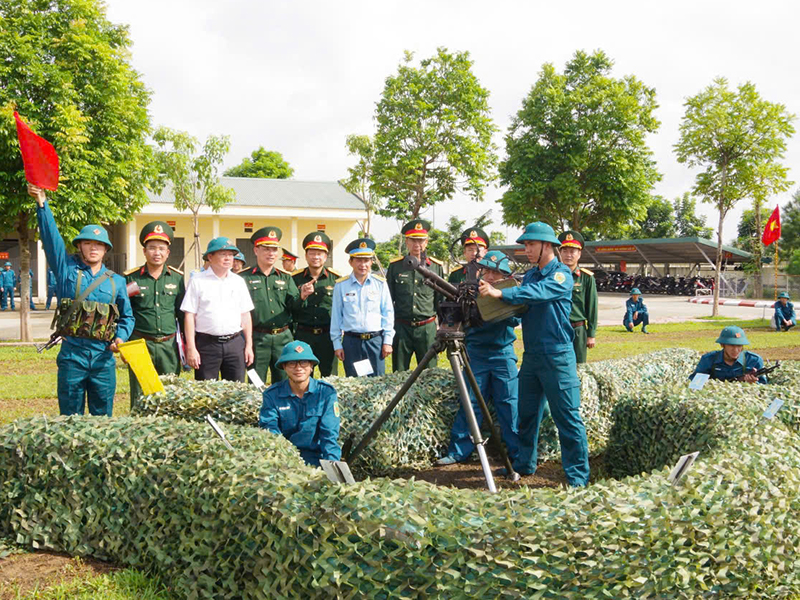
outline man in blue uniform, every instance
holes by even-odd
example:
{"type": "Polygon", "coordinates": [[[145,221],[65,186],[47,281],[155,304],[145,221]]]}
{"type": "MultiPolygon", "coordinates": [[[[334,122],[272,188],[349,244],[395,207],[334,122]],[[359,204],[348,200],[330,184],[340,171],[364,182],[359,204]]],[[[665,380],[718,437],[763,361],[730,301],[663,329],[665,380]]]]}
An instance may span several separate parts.
{"type": "Polygon", "coordinates": [[[626,312],[623,320],[623,324],[629,332],[633,332],[635,326],[642,324],[642,333],[649,334],[646,329],[649,322],[649,317],[647,309],[641,298],[641,291],[634,287],[630,293],[630,297],[626,302],[626,312]]]}
{"type": "MultiPolygon", "coordinates": [[[[29,304],[30,310],[36,310],[35,304],[33,300],[33,273],[32,269],[29,269],[29,304]]],[[[21,282],[21,275],[20,280],[21,282]]]]}
{"type": "Polygon", "coordinates": [[[691,380],[697,373],[707,373],[711,379],[734,380],[741,378],[741,380],[750,383],[768,384],[765,374],[757,377],[753,373],[764,367],[763,359],[758,355],[748,351],[744,351],[743,346],[750,344],[744,332],[739,326],[727,326],[722,331],[716,342],[720,344],[722,349],[710,352],[702,356],[695,370],[690,377],[691,380]]]}
{"type": "Polygon", "coordinates": [[[270,386],[263,394],[263,400],[259,418],[259,426],[284,437],[297,447],[306,464],[318,467],[320,459],[337,460],[341,459],[341,449],[338,443],[340,423],[336,389],[331,384],[311,377],[314,367],[318,362],[309,345],[301,341],[291,341],[284,348],[276,364],[287,372],[287,378],[270,386]]]}
{"type": "Polygon", "coordinates": [[[124,278],[107,270],[102,261],[107,251],[113,248],[105,229],[99,225],[86,225],[72,241],[78,252],[69,256],[42,189],[36,186],[28,185],[29,194],[38,202],[37,216],[42,244],[49,264],[55,273],[58,302],[57,328],[72,333],[65,333],[57,359],[59,408],[62,415],[84,414],[87,400],[90,414],[111,416],[116,385],[116,362],[112,352],[117,352],[117,346],[128,339],[133,329],[134,320],[124,278]],[[72,313],[69,308],[98,278],[102,278],[100,283],[72,313]]]}
{"type": "Polygon", "coordinates": [[[52,270],[48,268],[47,275],[47,295],[46,310],[49,310],[51,306],[51,302],[54,297],[56,297],[56,282],[55,275],[52,270]]]}
{"type": "Polygon", "coordinates": [[[562,461],[568,484],[572,486],[586,486],[589,479],[588,446],[585,427],[580,415],[580,388],[573,345],[573,330],[570,319],[573,279],[569,268],[556,258],[554,248],[560,245],[551,226],[541,222],[535,222],[528,225],[517,243],[524,243],[526,256],[533,267],[525,274],[521,286],[498,290],[485,280],[479,283],[480,294],[501,299],[511,304],[525,304],[531,307],[522,317],[524,353],[519,378],[519,453],[513,465],[515,470],[522,475],[534,474],[537,464],[537,449],[540,424],[544,414],[546,400],[559,433],[562,461]]]}
{"type": "Polygon", "coordinates": [[[351,275],[336,280],[331,311],[330,335],[336,357],[343,363],[346,376],[356,376],[355,362],[369,359],[374,376],[385,374],[385,358],[392,353],[394,334],[394,309],[386,280],[371,270],[375,247],[374,239],[360,238],[348,244],[345,250],[350,256],[349,262],[353,270],[351,275]]]}
{"type": "Polygon", "coordinates": [[[796,315],[793,305],[787,292],[781,292],[778,297],[778,301],[775,302],[773,306],[775,310],[773,321],[773,325],[777,331],[787,331],[796,325],[796,315]]]}
{"type": "MultiPolygon", "coordinates": [[[[469,328],[466,332],[466,347],[470,364],[482,395],[487,402],[491,399],[494,405],[509,458],[513,463],[517,456],[519,443],[518,430],[518,380],[517,359],[513,346],[516,339],[515,328],[520,322],[520,317],[511,317],[500,321],[469,328]]],[[[474,450],[464,410],[460,408],[454,421],[447,455],[437,461],[437,465],[446,465],[467,460],[474,450]]],[[[508,257],[501,251],[491,251],[476,261],[480,269],[480,279],[492,284],[511,275],[508,257]]],[[[470,397],[479,427],[484,416],[470,387],[470,397]]]]}
{"type": "Polygon", "coordinates": [[[9,304],[11,311],[15,310],[15,306],[14,291],[17,284],[16,274],[12,268],[12,263],[8,261],[4,263],[4,268],[0,275],[0,285],[1,289],[0,300],[0,309],[6,310],[7,302],[7,297],[10,301],[9,304]]]}

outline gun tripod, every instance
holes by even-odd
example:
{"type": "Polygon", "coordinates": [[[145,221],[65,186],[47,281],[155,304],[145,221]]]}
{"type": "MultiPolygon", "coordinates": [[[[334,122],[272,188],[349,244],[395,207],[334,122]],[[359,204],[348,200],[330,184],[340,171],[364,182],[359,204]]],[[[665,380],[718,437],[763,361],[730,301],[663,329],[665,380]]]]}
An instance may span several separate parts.
{"type": "Polygon", "coordinates": [[[491,416],[469,363],[463,340],[465,336],[464,332],[454,328],[439,327],[436,334],[436,340],[384,410],[373,423],[368,431],[356,447],[350,452],[354,436],[349,437],[343,448],[343,460],[348,462],[356,458],[364,449],[389,417],[394,409],[431,361],[441,352],[446,351],[457,384],[462,408],[466,416],[471,438],[477,450],[489,491],[493,493],[497,491],[485,449],[486,441],[482,437],[472,405],[467,385],[467,380],[492,433],[499,442],[502,458],[511,481],[519,481],[519,476],[513,469],[498,427],[491,416]]]}

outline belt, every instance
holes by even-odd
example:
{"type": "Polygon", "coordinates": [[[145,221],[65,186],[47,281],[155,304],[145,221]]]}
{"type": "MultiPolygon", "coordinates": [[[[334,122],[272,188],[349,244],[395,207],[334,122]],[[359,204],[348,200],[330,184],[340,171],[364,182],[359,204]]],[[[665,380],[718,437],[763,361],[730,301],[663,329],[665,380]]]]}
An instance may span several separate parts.
{"type": "Polygon", "coordinates": [[[330,324],[319,327],[308,326],[301,324],[297,324],[296,327],[299,330],[310,332],[315,335],[319,335],[330,331],[330,324]]]}
{"type": "Polygon", "coordinates": [[[572,327],[576,329],[582,327],[586,325],[586,320],[582,320],[582,321],[571,322],[572,327]]]}
{"type": "Polygon", "coordinates": [[[345,331],[344,334],[345,336],[361,338],[359,339],[364,340],[369,340],[375,337],[382,335],[384,331],[368,332],[363,332],[365,333],[357,332],[345,331]]]}
{"type": "Polygon", "coordinates": [[[276,335],[285,331],[290,327],[288,325],[278,328],[262,328],[254,327],[254,331],[261,333],[264,333],[272,335],[276,335]]]}
{"type": "Polygon", "coordinates": [[[410,321],[398,318],[395,320],[401,323],[413,327],[420,327],[432,322],[436,319],[435,315],[431,317],[420,321],[410,321]]]}
{"type": "Polygon", "coordinates": [[[212,339],[217,342],[226,342],[236,337],[241,335],[241,331],[235,333],[227,335],[218,336],[201,332],[197,332],[195,336],[200,336],[204,337],[208,339],[212,339]]]}
{"type": "Polygon", "coordinates": [[[134,331],[134,335],[135,334],[142,338],[146,340],[151,341],[158,343],[169,341],[175,337],[176,333],[164,336],[152,336],[140,333],[141,332],[134,331]]]}

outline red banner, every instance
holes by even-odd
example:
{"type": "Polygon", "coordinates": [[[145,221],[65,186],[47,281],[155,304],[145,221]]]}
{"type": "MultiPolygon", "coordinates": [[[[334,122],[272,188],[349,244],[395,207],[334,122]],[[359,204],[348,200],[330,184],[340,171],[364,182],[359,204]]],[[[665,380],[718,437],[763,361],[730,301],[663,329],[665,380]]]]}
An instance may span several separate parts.
{"type": "Polygon", "coordinates": [[[30,128],[20,117],[17,112],[14,112],[18,136],[24,167],[26,179],[29,183],[48,190],[57,190],[59,178],[59,159],[54,147],[46,140],[35,134],[30,128]]]}
{"type": "Polygon", "coordinates": [[[766,247],[779,239],[781,235],[780,215],[779,206],[776,206],[765,227],[762,237],[762,242],[766,247]]]}

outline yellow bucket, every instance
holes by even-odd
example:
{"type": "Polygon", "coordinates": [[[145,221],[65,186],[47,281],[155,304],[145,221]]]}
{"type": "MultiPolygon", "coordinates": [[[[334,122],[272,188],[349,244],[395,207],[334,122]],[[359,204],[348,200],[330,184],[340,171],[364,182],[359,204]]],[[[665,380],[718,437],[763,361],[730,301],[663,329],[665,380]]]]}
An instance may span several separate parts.
{"type": "Polygon", "coordinates": [[[164,391],[163,385],[159,378],[147,349],[146,343],[144,339],[139,339],[123,343],[118,345],[120,352],[125,360],[134,372],[142,388],[143,394],[148,395],[164,391]]]}

